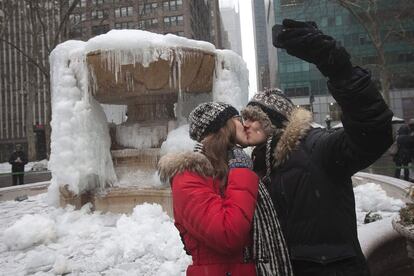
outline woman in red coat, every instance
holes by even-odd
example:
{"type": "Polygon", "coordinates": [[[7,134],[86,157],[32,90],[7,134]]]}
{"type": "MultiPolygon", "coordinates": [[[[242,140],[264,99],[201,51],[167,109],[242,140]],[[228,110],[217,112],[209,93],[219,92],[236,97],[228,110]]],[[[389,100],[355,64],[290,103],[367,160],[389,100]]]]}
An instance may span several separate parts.
{"type": "Polygon", "coordinates": [[[278,225],[276,214],[270,217],[261,213],[259,206],[255,214],[257,200],[259,195],[259,203],[267,204],[271,203],[269,197],[260,193],[266,190],[260,188],[258,176],[252,171],[252,161],[238,145],[245,145],[247,141],[244,127],[237,110],[228,104],[220,103],[203,103],[195,108],[189,116],[190,132],[190,137],[199,142],[194,152],[186,152],[178,154],[170,154],[162,157],[159,163],[159,169],[161,180],[170,182],[172,190],[175,225],[179,231],[185,246],[186,252],[192,256],[193,263],[187,269],[187,276],[206,276],[231,275],[236,276],[275,275],[292,275],[288,255],[278,225]],[[273,239],[282,246],[270,248],[266,245],[273,239]],[[262,227],[252,227],[260,222],[262,227]]]}

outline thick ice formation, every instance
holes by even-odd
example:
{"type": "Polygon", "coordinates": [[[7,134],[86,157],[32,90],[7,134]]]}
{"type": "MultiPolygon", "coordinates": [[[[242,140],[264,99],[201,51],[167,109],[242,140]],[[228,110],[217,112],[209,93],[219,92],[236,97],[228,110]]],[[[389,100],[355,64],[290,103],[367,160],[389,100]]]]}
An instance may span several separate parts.
{"type": "MultiPolygon", "coordinates": [[[[176,80],[180,80],[180,60],[185,57],[181,49],[187,48],[202,50],[216,55],[216,70],[214,77],[212,98],[217,101],[222,101],[232,104],[239,109],[248,101],[248,76],[246,65],[242,59],[231,51],[216,50],[211,43],[191,40],[173,35],[163,35],[137,30],[113,30],[106,34],[95,37],[86,42],[76,41],[67,41],[57,46],[50,55],[51,71],[52,103],[52,115],[51,154],[49,167],[52,171],[52,184],[49,190],[50,198],[56,204],[58,197],[58,189],[60,185],[68,185],[70,190],[77,194],[95,187],[103,188],[116,182],[116,177],[113,166],[110,151],[110,138],[106,118],[102,108],[91,95],[88,79],[96,77],[88,74],[86,63],[86,54],[97,50],[101,50],[101,58],[105,58],[105,64],[110,67],[116,78],[122,64],[140,63],[145,66],[160,59],[172,62],[172,51],[179,66],[171,72],[170,81],[175,82],[174,86],[179,88],[179,99],[182,99],[181,84],[176,80]]],[[[124,141],[125,146],[136,147],[144,147],[152,143],[154,139],[158,139],[159,134],[151,132],[148,136],[146,131],[135,131],[136,126],[131,129],[126,128],[121,131],[118,138],[124,141]]],[[[176,109],[176,118],[182,118],[180,112],[184,109],[180,100],[176,109]]],[[[124,122],[124,117],[118,112],[117,118],[109,122],[119,121],[124,122]]],[[[184,119],[179,121],[180,124],[186,123],[184,119]]]]}
{"type": "Polygon", "coordinates": [[[68,185],[70,190],[76,193],[80,193],[91,188],[104,187],[115,182],[116,178],[110,153],[110,137],[106,118],[101,106],[89,94],[84,49],[85,43],[78,41],[68,41],[57,46],[53,51],[50,57],[51,69],[52,103],[52,114],[51,153],[49,167],[52,172],[52,183],[50,189],[51,203],[57,203],[58,197],[58,186],[63,184],[68,185]]]}
{"type": "Polygon", "coordinates": [[[213,88],[213,100],[229,103],[240,110],[247,104],[248,98],[248,72],[246,64],[239,55],[232,51],[228,50],[216,50],[217,59],[216,64],[216,73],[217,75],[214,81],[213,88]]]}

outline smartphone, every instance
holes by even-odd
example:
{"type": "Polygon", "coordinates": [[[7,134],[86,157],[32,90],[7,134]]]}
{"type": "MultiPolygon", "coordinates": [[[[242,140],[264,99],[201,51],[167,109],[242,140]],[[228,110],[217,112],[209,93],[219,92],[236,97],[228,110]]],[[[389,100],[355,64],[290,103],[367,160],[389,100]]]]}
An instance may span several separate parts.
{"type": "Polygon", "coordinates": [[[281,43],[280,42],[278,38],[279,35],[282,31],[284,27],[283,25],[279,24],[275,24],[272,28],[272,43],[274,46],[275,47],[279,48],[283,48],[283,44],[281,43]]]}

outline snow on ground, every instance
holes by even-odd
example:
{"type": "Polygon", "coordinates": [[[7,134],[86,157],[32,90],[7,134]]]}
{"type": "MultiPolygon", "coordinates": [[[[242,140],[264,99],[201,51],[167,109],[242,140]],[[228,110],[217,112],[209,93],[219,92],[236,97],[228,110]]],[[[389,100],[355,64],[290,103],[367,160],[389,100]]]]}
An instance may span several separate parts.
{"type": "Polygon", "coordinates": [[[178,232],[175,228],[171,219],[162,211],[161,206],[153,204],[146,204],[137,206],[131,215],[105,214],[98,212],[91,212],[89,205],[85,205],[80,211],[69,207],[65,209],[48,206],[45,202],[45,193],[21,202],[12,201],[0,202],[0,275],[59,275],[68,273],[72,275],[169,275],[174,276],[183,274],[191,259],[185,253],[178,232]]]}
{"type": "MultiPolygon", "coordinates": [[[[81,210],[74,210],[70,206],[64,209],[52,207],[46,204],[46,194],[42,194],[21,202],[11,201],[0,202],[0,251],[0,275],[78,275],[160,275],[169,276],[184,275],[186,268],[191,261],[190,257],[185,254],[178,232],[175,228],[172,220],[164,213],[159,205],[153,204],[137,205],[131,215],[91,212],[89,205],[85,205],[81,210]]],[[[357,208],[358,226],[362,224],[363,218],[368,211],[377,211],[385,218],[384,222],[392,217],[404,204],[399,200],[388,197],[378,184],[368,183],[354,188],[357,208]]]]}
{"type": "Polygon", "coordinates": [[[389,218],[394,216],[405,204],[402,200],[392,198],[387,196],[385,192],[380,185],[373,183],[366,183],[366,184],[358,186],[354,188],[357,216],[357,221],[358,225],[362,225],[364,221],[365,215],[369,212],[380,214],[382,218],[389,218]]]}
{"type": "MultiPolygon", "coordinates": [[[[47,170],[48,162],[45,158],[45,160],[29,162],[29,163],[25,165],[25,171],[38,170],[47,170]]],[[[11,165],[7,162],[3,163],[0,163],[0,174],[11,173],[11,165]]]]}

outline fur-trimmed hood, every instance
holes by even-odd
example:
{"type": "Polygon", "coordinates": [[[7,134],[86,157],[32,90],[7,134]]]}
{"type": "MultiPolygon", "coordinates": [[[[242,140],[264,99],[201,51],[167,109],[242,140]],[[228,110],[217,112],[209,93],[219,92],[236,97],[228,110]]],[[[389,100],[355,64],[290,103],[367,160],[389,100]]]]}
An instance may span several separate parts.
{"type": "Polygon", "coordinates": [[[301,108],[295,108],[288,120],[288,122],[285,127],[282,134],[279,138],[273,153],[273,159],[274,161],[273,166],[276,167],[284,163],[288,159],[291,152],[296,149],[300,142],[302,138],[304,138],[308,132],[312,127],[313,116],[311,112],[305,109],[301,108]]]}
{"type": "Polygon", "coordinates": [[[266,134],[273,139],[278,139],[277,143],[273,151],[273,166],[276,167],[284,163],[288,159],[291,152],[299,145],[300,141],[308,132],[312,127],[313,116],[311,112],[302,108],[297,108],[293,109],[287,121],[284,122],[284,129],[277,129],[271,122],[267,114],[258,106],[248,106],[241,111],[244,118],[250,119],[254,121],[259,121],[266,134]]]}
{"type": "Polygon", "coordinates": [[[172,177],[187,170],[199,174],[200,176],[207,177],[214,175],[214,171],[213,167],[207,157],[201,153],[188,151],[189,152],[177,153],[173,153],[167,154],[161,158],[158,164],[158,172],[160,176],[160,180],[164,183],[171,183],[170,181],[172,177]]]}

